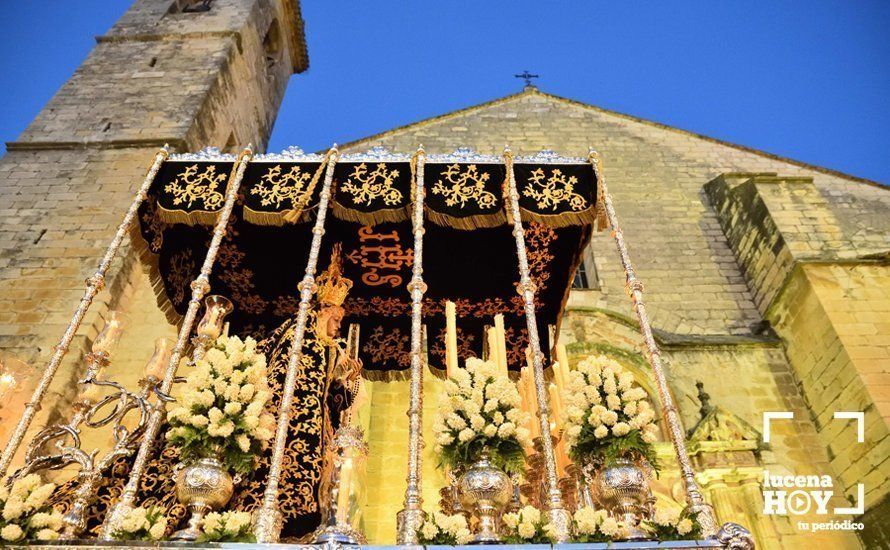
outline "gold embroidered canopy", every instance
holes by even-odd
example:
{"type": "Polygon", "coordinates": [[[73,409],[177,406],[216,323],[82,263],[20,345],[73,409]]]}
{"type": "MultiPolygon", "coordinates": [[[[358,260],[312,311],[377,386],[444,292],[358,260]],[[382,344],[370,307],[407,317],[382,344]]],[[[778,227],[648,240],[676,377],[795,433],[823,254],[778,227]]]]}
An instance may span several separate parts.
{"type": "MultiPolygon", "coordinates": [[[[521,297],[517,293],[517,259],[505,189],[507,171],[502,157],[481,155],[463,148],[450,155],[426,155],[424,165],[424,215],[426,221],[424,279],[428,287],[422,306],[432,367],[442,368],[444,353],[444,307],[447,300],[457,303],[462,357],[482,354],[483,330],[499,312],[505,315],[509,367],[517,369],[524,364],[528,336],[521,297]]],[[[334,165],[331,213],[325,228],[322,269],[334,244],[341,244],[345,275],[356,283],[345,303],[346,321],[361,324],[361,353],[367,373],[404,371],[409,365],[409,327],[411,304],[407,290],[413,259],[410,214],[416,165],[414,158],[374,148],[365,154],[343,154],[334,165]]],[[[297,311],[297,288],[308,253],[312,221],[318,206],[326,156],[291,149],[280,154],[256,155],[246,166],[238,200],[211,279],[213,289],[234,301],[233,329],[261,336],[297,311]]],[[[549,326],[557,325],[574,273],[596,217],[596,178],[588,160],[543,152],[533,156],[512,158],[522,220],[526,233],[530,271],[537,288],[535,304],[540,332],[548,345],[549,326]]],[[[140,214],[139,241],[151,265],[161,305],[174,320],[186,310],[190,284],[197,274],[237,158],[210,150],[197,154],[171,155],[161,167],[140,214]]]]}

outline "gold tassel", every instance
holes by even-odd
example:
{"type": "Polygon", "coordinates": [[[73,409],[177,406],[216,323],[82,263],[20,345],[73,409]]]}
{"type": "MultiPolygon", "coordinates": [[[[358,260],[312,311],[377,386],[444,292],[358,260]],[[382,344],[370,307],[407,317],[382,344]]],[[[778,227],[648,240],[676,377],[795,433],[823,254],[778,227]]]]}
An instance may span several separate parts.
{"type": "Polygon", "coordinates": [[[255,225],[283,227],[287,224],[295,224],[307,222],[311,218],[311,214],[317,210],[317,205],[310,208],[306,208],[301,210],[293,209],[284,210],[279,212],[263,212],[254,210],[246,206],[243,209],[243,216],[244,220],[255,225]]]}

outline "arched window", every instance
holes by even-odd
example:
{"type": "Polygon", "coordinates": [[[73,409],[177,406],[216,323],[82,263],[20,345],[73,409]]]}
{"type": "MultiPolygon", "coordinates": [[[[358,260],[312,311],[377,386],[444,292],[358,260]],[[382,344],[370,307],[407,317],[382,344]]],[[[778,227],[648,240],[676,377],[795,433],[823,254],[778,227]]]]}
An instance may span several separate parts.
{"type": "Polygon", "coordinates": [[[272,21],[263,40],[263,47],[266,65],[270,77],[280,60],[282,51],[280,24],[278,23],[277,19],[272,21]]]}
{"type": "Polygon", "coordinates": [[[175,0],[172,4],[169,10],[169,13],[198,13],[210,11],[212,0],[175,0]]]}

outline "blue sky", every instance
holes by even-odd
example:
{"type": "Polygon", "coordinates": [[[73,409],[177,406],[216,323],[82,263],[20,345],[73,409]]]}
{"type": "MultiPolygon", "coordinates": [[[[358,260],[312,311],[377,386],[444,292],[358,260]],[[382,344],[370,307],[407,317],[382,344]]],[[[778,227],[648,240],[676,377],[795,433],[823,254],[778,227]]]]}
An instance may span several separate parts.
{"type": "MultiPolygon", "coordinates": [[[[522,83],[511,76],[526,69],[541,75],[537,85],[545,91],[890,184],[890,51],[885,34],[890,25],[890,3],[882,1],[837,1],[611,2],[530,1],[376,2],[305,0],[303,4],[311,66],[308,72],[293,77],[272,138],[271,150],[293,144],[315,150],[519,91],[522,83]]],[[[4,52],[0,82],[0,140],[13,141],[94,46],[94,36],[107,30],[131,2],[127,0],[55,0],[38,3],[0,0],[4,10],[0,40],[4,52]]]]}

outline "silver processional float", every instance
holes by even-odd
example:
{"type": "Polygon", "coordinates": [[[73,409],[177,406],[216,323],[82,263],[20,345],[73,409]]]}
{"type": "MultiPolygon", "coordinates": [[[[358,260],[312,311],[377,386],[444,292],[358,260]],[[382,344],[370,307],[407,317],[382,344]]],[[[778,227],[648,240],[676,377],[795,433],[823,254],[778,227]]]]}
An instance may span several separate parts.
{"type": "MultiPolygon", "coordinates": [[[[426,154],[422,146],[411,156],[376,148],[364,154],[341,154],[336,145],[324,154],[306,154],[294,147],[280,154],[255,155],[249,146],[236,157],[211,149],[195,154],[171,154],[166,147],[158,152],[80,301],[0,457],[0,472],[11,486],[32,474],[76,464],[76,492],[58,531],[64,539],[87,538],[87,509],[96,502],[97,484],[116,460],[131,461],[124,487],[103,518],[99,538],[113,540],[137,506],[144,475],[158,449],[182,358],[198,365],[215,347],[227,315],[238,328],[249,329],[251,308],[241,305],[226,270],[232,270],[232,246],[258,258],[250,273],[283,273],[280,278],[263,280],[279,291],[279,315],[294,319],[280,401],[268,437],[271,452],[262,500],[254,512],[249,531],[258,543],[279,543],[282,530],[281,487],[288,433],[313,300],[317,296],[319,259],[335,243],[357,267],[355,293],[344,305],[350,328],[346,354],[353,361],[363,360],[366,377],[381,369],[367,337],[382,319],[375,307],[386,300],[388,317],[405,323],[407,347],[387,357],[409,381],[407,475],[403,507],[395,516],[398,545],[418,544],[429,538],[421,532],[429,516],[423,511],[423,377],[433,342],[441,342],[450,371],[469,348],[459,337],[473,331],[488,332],[486,321],[498,316],[490,341],[482,352],[505,370],[519,370],[515,357],[528,358],[529,392],[521,392],[535,416],[535,458],[541,466],[533,499],[540,507],[552,542],[573,542],[573,509],[580,504],[563,493],[560,473],[578,473],[581,465],[560,469],[557,459],[559,438],[545,370],[558,343],[545,327],[558,324],[568,287],[593,227],[611,230],[626,277],[626,289],[635,312],[686,495],[685,515],[696,519],[701,538],[727,548],[753,548],[753,537],[742,526],[718,523],[712,507],[705,502],[686,449],[685,434],[643,301],[643,286],[634,269],[605,178],[602,157],[591,148],[586,158],[564,157],[550,151],[519,157],[506,147],[501,156],[481,155],[462,148],[449,155],[426,154]],[[121,319],[112,315],[86,358],[86,371],[70,418],[39,431],[27,447],[21,469],[9,471],[54,377],[128,233],[145,258],[154,255],[156,286],[169,318],[180,325],[175,345],[159,341],[137,392],[129,390],[104,375],[121,329],[121,319]],[[480,250],[496,264],[485,308],[449,286],[455,274],[442,275],[442,243],[467,243],[467,235],[493,242],[480,250]],[[112,426],[114,444],[110,450],[82,450],[81,430],[112,426]],[[278,239],[291,260],[286,263],[249,239],[278,239]],[[176,272],[172,260],[178,247],[204,259],[176,272]],[[560,279],[553,289],[542,289],[541,269],[560,279]],[[543,226],[552,236],[541,245],[529,230],[543,226]],[[542,255],[538,247],[553,246],[554,236],[563,238],[561,248],[542,255]],[[455,309],[461,312],[462,333],[455,325],[455,309]],[[436,253],[424,258],[425,244],[436,253]],[[503,245],[512,233],[512,251],[503,245]],[[366,340],[358,345],[359,325],[366,340]],[[154,230],[164,238],[147,239],[154,230]]],[[[347,421],[326,439],[321,524],[314,537],[317,543],[357,544],[366,541],[350,515],[349,489],[343,483],[370,451],[361,432],[346,414],[347,421]]],[[[176,486],[192,512],[188,526],[175,534],[181,540],[202,541],[201,523],[208,511],[224,506],[237,481],[223,468],[187,468],[193,481],[176,486]]],[[[478,542],[496,542],[499,515],[481,511],[498,509],[488,495],[468,496],[467,481],[454,478],[454,507],[476,523],[495,522],[478,542]]],[[[651,516],[647,484],[636,488],[625,478],[617,481],[632,498],[602,512],[634,524],[651,516]]],[[[448,261],[460,263],[458,251],[448,261]]]]}

